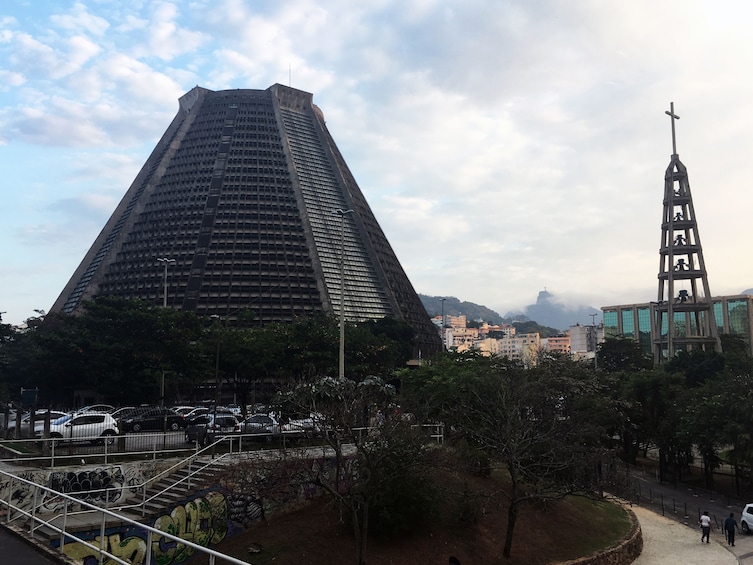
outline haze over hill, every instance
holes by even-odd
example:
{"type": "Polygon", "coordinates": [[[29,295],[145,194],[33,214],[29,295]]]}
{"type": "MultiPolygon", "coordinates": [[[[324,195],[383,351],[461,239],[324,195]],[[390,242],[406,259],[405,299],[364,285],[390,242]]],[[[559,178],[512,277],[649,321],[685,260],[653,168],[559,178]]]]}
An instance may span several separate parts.
{"type": "Polygon", "coordinates": [[[575,324],[588,325],[601,323],[601,311],[596,308],[584,305],[568,306],[558,302],[556,296],[546,290],[539,292],[536,303],[528,305],[521,312],[508,312],[503,316],[485,306],[465,301],[461,301],[454,297],[446,297],[430,296],[419,294],[421,300],[430,316],[442,315],[442,298],[444,298],[444,314],[450,316],[466,315],[469,321],[480,319],[493,324],[534,321],[543,326],[564,330],[575,324]]]}

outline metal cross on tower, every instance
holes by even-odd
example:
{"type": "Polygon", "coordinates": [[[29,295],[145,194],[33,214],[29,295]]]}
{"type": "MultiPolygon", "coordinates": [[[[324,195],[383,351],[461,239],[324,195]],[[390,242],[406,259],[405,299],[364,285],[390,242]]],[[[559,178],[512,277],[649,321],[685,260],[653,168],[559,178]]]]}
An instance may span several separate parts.
{"type": "Polygon", "coordinates": [[[670,111],[664,112],[671,117],[673,153],[665,175],[660,259],[658,299],[653,306],[653,346],[655,362],[660,363],[675,356],[679,351],[697,349],[721,351],[721,347],[701,244],[686,168],[679,159],[676,149],[675,122],[679,117],[674,112],[674,105],[670,102],[670,111]]]}
{"type": "Polygon", "coordinates": [[[679,120],[681,118],[674,113],[674,107],[673,102],[670,102],[670,110],[664,112],[671,117],[672,142],[672,147],[673,149],[672,154],[673,156],[677,155],[676,144],[675,124],[675,120],[679,120]]]}

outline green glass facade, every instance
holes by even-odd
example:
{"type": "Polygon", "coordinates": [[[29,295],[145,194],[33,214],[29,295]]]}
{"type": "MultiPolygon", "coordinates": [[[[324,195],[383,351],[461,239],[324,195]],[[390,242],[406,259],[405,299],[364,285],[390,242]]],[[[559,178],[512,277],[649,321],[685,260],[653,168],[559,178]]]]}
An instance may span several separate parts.
{"type": "MultiPolygon", "coordinates": [[[[632,339],[638,342],[642,350],[648,353],[652,352],[653,335],[652,312],[649,303],[606,307],[602,307],[605,337],[623,337],[632,339]]],[[[733,296],[729,297],[719,297],[714,300],[713,307],[719,335],[728,334],[740,337],[748,344],[749,354],[753,355],[751,332],[751,318],[753,311],[753,296],[733,296]]],[[[697,319],[695,314],[683,312],[674,312],[673,321],[677,336],[681,337],[699,335],[699,323],[703,328],[705,312],[699,312],[697,319]]],[[[661,338],[666,341],[668,337],[668,320],[665,312],[661,321],[661,338]]]]}
{"type": "Polygon", "coordinates": [[[604,333],[605,337],[609,337],[613,338],[619,336],[621,332],[619,327],[617,311],[603,310],[603,317],[604,333]]]}

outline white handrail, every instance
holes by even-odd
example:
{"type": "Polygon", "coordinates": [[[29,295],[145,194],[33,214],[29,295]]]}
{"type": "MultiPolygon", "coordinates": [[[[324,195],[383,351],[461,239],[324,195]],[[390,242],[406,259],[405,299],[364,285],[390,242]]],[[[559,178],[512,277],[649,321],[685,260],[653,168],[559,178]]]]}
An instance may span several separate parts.
{"type": "MultiPolygon", "coordinates": [[[[151,538],[155,534],[192,548],[197,551],[208,555],[212,558],[218,558],[234,565],[248,565],[248,561],[243,561],[144,524],[106,509],[96,506],[49,488],[0,470],[0,477],[8,478],[11,485],[16,481],[26,485],[31,488],[45,492],[86,508],[90,511],[96,513],[101,513],[103,528],[107,517],[129,525],[137,527],[146,531],[148,536],[147,545],[147,563],[151,561],[151,538]]],[[[99,554],[100,560],[104,556],[124,565],[130,565],[106,550],[91,543],[66,530],[67,513],[64,509],[62,529],[49,521],[41,519],[36,513],[36,506],[33,506],[30,512],[13,504],[11,498],[14,489],[10,488],[8,492],[8,500],[0,499],[0,504],[7,509],[7,520],[10,524],[12,512],[26,517],[31,521],[30,530],[33,538],[33,531],[42,526],[46,526],[61,535],[60,552],[64,554],[64,543],[66,539],[81,543],[99,554]]],[[[105,536],[101,536],[102,543],[105,536]]]]}

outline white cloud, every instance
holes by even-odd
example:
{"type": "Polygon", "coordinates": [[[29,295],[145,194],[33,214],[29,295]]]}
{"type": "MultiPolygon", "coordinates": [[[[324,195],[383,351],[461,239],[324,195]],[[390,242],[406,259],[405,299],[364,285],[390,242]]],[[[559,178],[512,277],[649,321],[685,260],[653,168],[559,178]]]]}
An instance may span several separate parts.
{"type": "Polygon", "coordinates": [[[203,33],[181,27],[178,21],[180,14],[179,5],[171,2],[154,2],[149,17],[146,42],[138,46],[132,51],[137,58],[156,57],[165,61],[170,61],[181,55],[194,52],[209,39],[203,33]]]}
{"type": "MultiPolygon", "coordinates": [[[[78,3],[32,21],[21,11],[0,18],[0,138],[6,149],[70,146],[78,147],[56,200],[69,199],[59,215],[25,222],[32,242],[55,238],[80,246],[74,256],[82,257],[91,240],[64,232],[77,210],[100,219],[109,201],[124,191],[177,110],[177,98],[196,84],[210,88],[264,88],[278,81],[313,93],[339,146],[418,292],[455,296],[505,310],[531,303],[544,286],[563,300],[587,300],[592,305],[651,300],[656,295],[663,175],[672,149],[665,109],[676,102],[679,154],[688,166],[713,293],[734,292],[753,286],[753,268],[745,260],[744,227],[753,198],[746,184],[753,81],[745,73],[753,61],[748,25],[753,5],[733,0],[606,3],[596,0],[573,2],[382,0],[370,2],[297,0],[194,0],[187,2],[78,3]]],[[[39,198],[49,197],[48,186],[58,187],[59,178],[39,176],[39,198]]],[[[62,266],[53,285],[56,293],[70,274],[62,266]]]]}
{"type": "Polygon", "coordinates": [[[103,36],[109,27],[108,21],[103,18],[90,14],[84,4],[76,1],[70,14],[54,14],[50,16],[50,20],[57,27],[66,30],[78,33],[84,31],[97,36],[103,36]]]}

